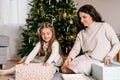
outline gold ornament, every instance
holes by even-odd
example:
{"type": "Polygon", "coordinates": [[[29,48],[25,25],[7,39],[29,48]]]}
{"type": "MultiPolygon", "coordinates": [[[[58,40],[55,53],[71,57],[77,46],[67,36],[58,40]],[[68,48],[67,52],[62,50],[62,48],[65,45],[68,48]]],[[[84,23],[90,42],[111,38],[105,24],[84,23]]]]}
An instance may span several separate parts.
{"type": "Polygon", "coordinates": [[[40,12],[38,8],[37,13],[39,13],[40,12]]]}
{"type": "Polygon", "coordinates": [[[69,23],[72,24],[73,24],[73,20],[70,20],[69,23]]]}
{"type": "Polygon", "coordinates": [[[63,16],[64,18],[67,17],[67,13],[63,13],[63,16]]]}

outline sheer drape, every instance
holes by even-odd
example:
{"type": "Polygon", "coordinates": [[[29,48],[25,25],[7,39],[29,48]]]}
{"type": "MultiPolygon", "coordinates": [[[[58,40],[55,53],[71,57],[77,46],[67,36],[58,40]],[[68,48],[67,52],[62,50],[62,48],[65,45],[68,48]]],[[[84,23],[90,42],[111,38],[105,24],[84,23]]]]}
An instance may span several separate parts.
{"type": "Polygon", "coordinates": [[[9,19],[8,15],[9,9],[9,0],[0,0],[0,24],[8,24],[9,19]]]}
{"type": "Polygon", "coordinates": [[[9,24],[17,24],[22,25],[20,24],[25,24],[25,19],[27,15],[26,16],[27,8],[27,0],[0,0],[0,24],[6,25],[9,24]]]}

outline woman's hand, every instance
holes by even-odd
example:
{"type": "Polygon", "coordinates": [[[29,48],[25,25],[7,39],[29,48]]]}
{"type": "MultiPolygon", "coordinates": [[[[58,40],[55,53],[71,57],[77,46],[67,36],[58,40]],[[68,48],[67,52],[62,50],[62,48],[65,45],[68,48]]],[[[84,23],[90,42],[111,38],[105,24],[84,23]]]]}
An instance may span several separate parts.
{"type": "Polygon", "coordinates": [[[106,56],[104,60],[105,65],[106,64],[110,64],[109,63],[112,59],[112,57],[110,56],[106,56]]]}
{"type": "Polygon", "coordinates": [[[67,59],[66,59],[64,64],[67,65],[69,65],[71,63],[72,59],[71,57],[67,57],[67,59]]]}

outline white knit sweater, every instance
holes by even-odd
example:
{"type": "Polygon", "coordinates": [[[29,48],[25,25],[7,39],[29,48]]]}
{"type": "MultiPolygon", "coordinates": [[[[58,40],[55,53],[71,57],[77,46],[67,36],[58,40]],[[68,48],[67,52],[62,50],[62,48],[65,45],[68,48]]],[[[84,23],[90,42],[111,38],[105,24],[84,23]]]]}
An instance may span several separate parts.
{"type": "Polygon", "coordinates": [[[106,57],[104,56],[109,56],[114,57],[117,53],[120,48],[120,43],[117,37],[115,32],[110,25],[106,23],[94,22],[93,22],[89,27],[79,32],[76,39],[75,43],[71,51],[70,52],[69,57],[74,58],[78,55],[82,47],[83,51],[84,52],[94,59],[100,61],[104,61],[102,60],[106,57]]]}
{"type": "MultiPolygon", "coordinates": [[[[50,56],[47,61],[49,64],[54,64],[56,66],[61,66],[62,62],[62,58],[59,53],[59,43],[56,41],[54,41],[52,45],[52,51],[50,56]]],[[[27,58],[25,62],[27,64],[34,59],[38,52],[41,46],[39,41],[34,48],[30,53],[27,58]]],[[[38,62],[41,62],[45,61],[45,56],[41,56],[39,59],[40,61],[38,62]]],[[[47,54],[47,53],[46,52],[46,54],[47,54]]]]}

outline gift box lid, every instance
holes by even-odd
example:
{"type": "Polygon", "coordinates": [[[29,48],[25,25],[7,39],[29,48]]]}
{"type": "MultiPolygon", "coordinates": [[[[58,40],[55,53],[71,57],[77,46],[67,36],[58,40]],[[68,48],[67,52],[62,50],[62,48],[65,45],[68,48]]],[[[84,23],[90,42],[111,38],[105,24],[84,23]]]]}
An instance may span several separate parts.
{"type": "Polygon", "coordinates": [[[105,63],[93,63],[92,66],[92,76],[96,78],[98,80],[120,80],[120,67],[119,63],[115,62],[112,62],[108,65],[103,64],[105,63]]]}

